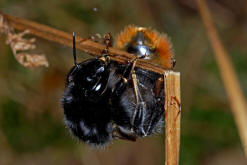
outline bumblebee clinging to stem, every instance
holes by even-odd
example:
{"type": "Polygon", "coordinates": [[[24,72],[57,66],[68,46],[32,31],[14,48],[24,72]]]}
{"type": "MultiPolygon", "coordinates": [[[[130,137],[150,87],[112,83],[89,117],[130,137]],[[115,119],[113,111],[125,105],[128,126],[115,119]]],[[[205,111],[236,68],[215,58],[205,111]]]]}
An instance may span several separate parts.
{"type": "Polygon", "coordinates": [[[135,67],[136,60],[139,58],[150,59],[156,59],[158,55],[162,60],[162,65],[172,68],[172,59],[169,42],[164,36],[159,36],[159,33],[150,29],[131,26],[129,26],[117,37],[116,47],[120,49],[124,50],[137,56],[137,58],[130,61],[126,64],[120,64],[111,60],[108,52],[108,48],[111,44],[111,38],[110,34],[105,35],[104,40],[106,47],[102,53],[101,57],[91,59],[78,63],[76,59],[75,36],[73,32],[73,46],[74,66],[69,72],[67,76],[64,94],[62,98],[62,104],[64,111],[66,125],[75,136],[86,143],[96,146],[102,146],[107,144],[114,139],[121,139],[134,141],[139,137],[143,137],[148,136],[157,131],[162,127],[164,111],[164,94],[162,85],[160,75],[153,72],[135,67]]]}

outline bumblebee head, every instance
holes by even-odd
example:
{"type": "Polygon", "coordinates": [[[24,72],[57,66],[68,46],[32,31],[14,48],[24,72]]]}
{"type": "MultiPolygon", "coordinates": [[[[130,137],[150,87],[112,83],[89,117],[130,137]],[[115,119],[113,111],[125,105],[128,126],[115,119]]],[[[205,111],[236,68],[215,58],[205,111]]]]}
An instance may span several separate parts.
{"type": "Polygon", "coordinates": [[[74,65],[69,72],[67,76],[66,82],[66,86],[70,86],[68,85],[74,86],[79,89],[87,89],[91,91],[92,92],[105,90],[100,87],[106,84],[108,79],[108,75],[110,71],[109,66],[110,68],[110,57],[106,56],[103,56],[99,58],[94,58],[78,63],[76,59],[76,52],[75,35],[73,32],[73,49],[74,65]]]}

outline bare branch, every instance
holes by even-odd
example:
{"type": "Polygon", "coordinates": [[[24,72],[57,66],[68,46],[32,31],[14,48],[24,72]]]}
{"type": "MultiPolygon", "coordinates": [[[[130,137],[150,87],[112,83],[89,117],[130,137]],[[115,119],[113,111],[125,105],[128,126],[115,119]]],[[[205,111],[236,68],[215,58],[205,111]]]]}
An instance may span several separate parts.
{"type": "MultiPolygon", "coordinates": [[[[49,40],[58,43],[71,47],[72,47],[72,35],[62,31],[43,25],[34,22],[21,18],[20,18],[6,14],[2,14],[4,17],[13,28],[23,31],[29,29],[30,33],[41,38],[49,40]]],[[[78,37],[77,36],[76,43],[77,49],[81,50],[85,52],[94,56],[100,56],[105,46],[90,40],[85,39],[78,37]]],[[[163,74],[168,70],[173,69],[171,68],[165,68],[162,66],[152,63],[149,61],[141,59],[137,61],[136,66],[144,69],[152,71],[158,73],[163,74]]],[[[135,58],[135,56],[126,52],[118,50],[113,48],[109,48],[109,54],[112,56],[111,59],[119,62],[120,63],[125,63],[129,61],[134,58],[135,58]]]]}

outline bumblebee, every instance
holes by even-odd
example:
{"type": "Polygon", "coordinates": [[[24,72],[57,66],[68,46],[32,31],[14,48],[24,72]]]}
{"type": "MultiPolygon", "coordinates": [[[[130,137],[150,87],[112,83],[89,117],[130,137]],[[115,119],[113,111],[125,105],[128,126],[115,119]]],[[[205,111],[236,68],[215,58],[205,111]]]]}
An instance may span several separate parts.
{"type": "Polygon", "coordinates": [[[108,48],[111,44],[111,38],[109,34],[105,39],[106,49],[102,52],[102,56],[98,58],[94,58],[78,63],[76,59],[75,37],[73,32],[73,44],[74,66],[69,72],[67,76],[64,94],[62,98],[62,102],[65,118],[65,124],[76,137],[84,142],[94,146],[103,146],[115,139],[121,139],[134,141],[139,137],[145,137],[159,131],[162,127],[164,112],[164,98],[162,80],[158,74],[135,67],[136,59],[143,58],[149,60],[160,58],[165,67],[172,67],[172,59],[169,42],[164,35],[160,35],[154,30],[132,26],[128,26],[124,31],[119,34],[115,46],[116,48],[124,50],[137,56],[137,58],[126,64],[119,64],[111,60],[108,54],[108,48]]]}

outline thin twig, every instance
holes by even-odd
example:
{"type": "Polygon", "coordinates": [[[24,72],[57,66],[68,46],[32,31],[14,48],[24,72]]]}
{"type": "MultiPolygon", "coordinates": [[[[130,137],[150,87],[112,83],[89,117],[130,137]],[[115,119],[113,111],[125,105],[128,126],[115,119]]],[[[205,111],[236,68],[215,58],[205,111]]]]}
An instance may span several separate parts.
{"type": "MultiPolygon", "coordinates": [[[[72,47],[72,35],[62,31],[31,21],[21,18],[13,16],[6,14],[2,14],[4,17],[13,28],[23,31],[28,29],[30,33],[41,38],[48,40],[65,45],[66,46],[72,47]]],[[[85,52],[94,56],[100,56],[105,47],[105,46],[90,40],[85,39],[78,37],[76,37],[76,43],[77,49],[81,50],[85,52]]],[[[137,61],[136,66],[144,69],[152,71],[158,73],[163,74],[168,70],[172,68],[163,68],[165,67],[150,62],[146,60],[141,60],[141,59],[137,61]]],[[[111,59],[117,61],[121,63],[125,63],[129,61],[134,58],[135,58],[135,56],[126,52],[118,50],[113,48],[109,48],[109,54],[112,56],[111,59]]]]}
{"type": "Polygon", "coordinates": [[[208,8],[207,5],[204,0],[197,0],[197,2],[201,16],[206,27],[206,28],[211,45],[213,49],[217,64],[218,64],[220,71],[220,72],[230,104],[232,111],[239,133],[241,141],[242,142],[245,153],[246,159],[247,157],[247,105],[244,98],[242,91],[232,64],[228,54],[223,45],[217,33],[217,31],[214,25],[208,8]]]}
{"type": "Polygon", "coordinates": [[[35,67],[44,66],[48,67],[49,64],[44,54],[38,54],[28,53],[28,50],[36,49],[35,38],[25,38],[25,35],[29,34],[28,30],[22,31],[24,32],[16,33],[15,31],[7,22],[4,18],[3,15],[0,14],[0,33],[2,33],[6,35],[6,44],[10,45],[10,47],[14,55],[14,56],[19,63],[25,67],[31,68],[35,67]]]}
{"type": "Polygon", "coordinates": [[[180,139],[180,121],[181,109],[180,86],[180,73],[174,72],[171,71],[164,75],[164,80],[165,89],[164,87],[165,97],[165,131],[166,135],[165,142],[165,165],[178,165],[179,163],[179,159],[180,139]]]}

